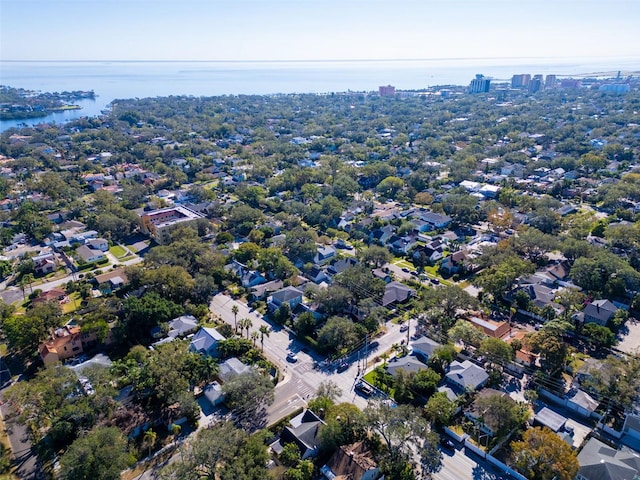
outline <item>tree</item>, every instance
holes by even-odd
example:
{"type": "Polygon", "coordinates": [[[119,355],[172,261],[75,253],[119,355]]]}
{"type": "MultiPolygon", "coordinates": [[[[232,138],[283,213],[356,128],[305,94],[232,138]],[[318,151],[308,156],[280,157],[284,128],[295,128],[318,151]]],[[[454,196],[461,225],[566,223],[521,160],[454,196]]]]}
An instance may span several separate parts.
{"type": "Polygon", "coordinates": [[[441,309],[444,316],[449,319],[454,319],[458,310],[466,310],[475,307],[477,303],[476,299],[472,297],[469,293],[462,289],[457,285],[445,285],[438,288],[426,290],[423,299],[425,310],[431,310],[435,308],[441,309]]]}
{"type": "Polygon", "coordinates": [[[157,439],[157,433],[155,432],[150,428],[144,434],[143,439],[143,443],[147,445],[148,447],[148,454],[150,457],[151,453],[151,450],[155,444],[157,439]]]}
{"type": "Polygon", "coordinates": [[[588,386],[598,392],[608,406],[615,405],[617,409],[626,410],[631,409],[640,396],[640,360],[634,355],[627,355],[623,356],[609,355],[602,362],[601,368],[594,368],[589,371],[589,378],[586,382],[588,386]]]}
{"type": "Polygon", "coordinates": [[[239,307],[235,304],[234,303],[231,310],[234,315],[234,320],[235,330],[236,334],[238,329],[237,319],[237,315],[239,312],[239,307]]]}
{"type": "Polygon", "coordinates": [[[441,426],[445,426],[449,425],[455,414],[457,406],[455,403],[449,400],[445,392],[437,392],[431,396],[424,407],[424,416],[435,425],[441,426]]]}
{"type": "Polygon", "coordinates": [[[507,395],[501,393],[478,397],[474,403],[474,410],[480,414],[481,421],[489,427],[497,436],[501,436],[507,433],[517,426],[521,425],[528,420],[530,414],[527,406],[520,404],[507,395]]]}
{"type": "Polygon", "coordinates": [[[274,394],[273,392],[274,388],[273,384],[268,377],[254,370],[252,370],[247,373],[237,375],[227,381],[223,385],[222,390],[226,397],[225,403],[237,416],[237,423],[243,426],[249,430],[262,427],[266,418],[266,407],[273,402],[274,394]]]}
{"type": "Polygon", "coordinates": [[[375,245],[371,245],[363,250],[360,254],[360,260],[366,265],[373,267],[378,268],[382,266],[391,261],[392,257],[387,248],[381,246],[375,245]]]}
{"type": "Polygon", "coordinates": [[[432,472],[439,470],[441,463],[441,454],[437,447],[438,437],[430,428],[428,424],[417,409],[408,405],[400,405],[394,408],[384,402],[372,402],[364,411],[367,426],[371,433],[379,436],[385,448],[382,471],[401,471],[411,464],[414,458],[419,459],[421,471],[432,472]]]}
{"type": "Polygon", "coordinates": [[[323,397],[327,398],[333,402],[341,396],[342,392],[336,383],[330,380],[326,380],[321,382],[316,391],[316,397],[323,397]]]}
{"type": "Polygon", "coordinates": [[[612,346],[616,344],[617,342],[615,335],[609,328],[593,323],[587,323],[584,327],[582,332],[590,341],[598,346],[607,348],[612,346]]]}
{"type": "Polygon", "coordinates": [[[90,478],[109,480],[118,480],[122,471],[133,462],[132,455],[127,452],[127,441],[116,427],[96,427],[95,429],[74,441],[66,452],[61,456],[60,460],[62,477],[71,480],[84,480],[90,478]]]}
{"type": "Polygon", "coordinates": [[[512,442],[511,447],[513,460],[518,470],[531,480],[572,480],[576,475],[580,467],[577,459],[576,452],[563,440],[547,427],[535,427],[529,429],[524,433],[522,441],[512,442]]]}
{"type": "Polygon", "coordinates": [[[261,435],[250,436],[229,422],[218,422],[212,428],[200,430],[193,442],[185,442],[180,448],[179,460],[172,463],[162,470],[160,477],[165,480],[194,480],[211,479],[230,480],[234,479],[245,480],[261,480],[268,477],[267,464],[269,456],[261,435]]]}
{"type": "Polygon", "coordinates": [[[247,317],[244,318],[239,321],[239,325],[242,332],[245,328],[247,332],[247,339],[249,339],[249,332],[251,328],[253,325],[253,323],[251,319],[247,317]]]}
{"type": "Polygon", "coordinates": [[[265,325],[261,325],[259,328],[261,346],[261,350],[264,351],[264,340],[265,336],[268,337],[270,336],[270,328],[265,325]]]}
{"type": "Polygon", "coordinates": [[[286,443],[281,452],[278,456],[278,458],[282,464],[288,467],[292,467],[296,465],[301,460],[300,451],[298,447],[295,443],[286,443]]]}
{"type": "Polygon", "coordinates": [[[566,331],[573,327],[565,322],[554,321],[546,323],[539,331],[528,334],[525,338],[525,342],[533,353],[539,353],[541,357],[541,362],[543,369],[549,373],[554,374],[564,366],[568,352],[567,344],[564,341],[563,336],[566,331]]]}
{"type": "Polygon", "coordinates": [[[486,337],[486,334],[474,326],[466,320],[460,319],[455,324],[449,331],[448,334],[451,341],[461,343],[465,346],[479,346],[486,337]]]}
{"type": "Polygon", "coordinates": [[[514,353],[510,345],[498,338],[489,337],[482,341],[477,351],[478,354],[488,357],[492,361],[501,364],[505,363],[513,359],[514,353]]]}
{"type": "Polygon", "coordinates": [[[417,371],[411,378],[410,389],[418,395],[427,396],[432,394],[436,390],[437,386],[441,379],[440,374],[428,367],[417,371]]]}
{"type": "Polygon", "coordinates": [[[361,325],[355,323],[344,317],[330,317],[323,327],[318,332],[318,342],[320,347],[325,351],[330,352],[341,353],[345,350],[355,345],[366,336],[366,329],[361,325]]]}

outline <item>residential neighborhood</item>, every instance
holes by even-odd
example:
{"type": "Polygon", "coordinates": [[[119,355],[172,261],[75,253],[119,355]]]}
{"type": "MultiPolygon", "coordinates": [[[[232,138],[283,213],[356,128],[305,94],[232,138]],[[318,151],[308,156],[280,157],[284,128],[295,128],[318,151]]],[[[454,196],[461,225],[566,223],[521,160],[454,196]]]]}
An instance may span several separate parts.
{"type": "MultiPolygon", "coordinates": [[[[348,92],[332,95],[189,97],[118,100],[107,114],[60,124],[8,130],[0,134],[0,189],[5,199],[0,213],[2,369],[9,372],[1,391],[5,409],[13,411],[3,429],[10,446],[17,442],[9,424],[23,429],[43,473],[66,472],[73,454],[90,443],[119,446],[117,465],[124,478],[184,478],[195,469],[237,468],[251,457],[261,478],[350,479],[477,478],[497,478],[580,480],[636,478],[640,451],[640,295],[640,176],[639,83],[631,77],[626,91],[601,90],[618,79],[590,79],[533,92],[510,83],[493,84],[488,92],[462,87],[438,87],[404,93],[348,92]],[[235,453],[223,461],[201,456],[224,446],[235,453]],[[540,463],[542,445],[551,445],[552,457],[540,463]]],[[[16,453],[6,450],[7,466],[18,469],[16,453]]]]}

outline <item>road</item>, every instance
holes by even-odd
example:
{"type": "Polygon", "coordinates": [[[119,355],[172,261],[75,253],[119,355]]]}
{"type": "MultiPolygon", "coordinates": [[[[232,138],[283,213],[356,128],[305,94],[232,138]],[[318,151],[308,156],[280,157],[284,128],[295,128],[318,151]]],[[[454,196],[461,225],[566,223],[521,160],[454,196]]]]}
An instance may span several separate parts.
{"type": "Polygon", "coordinates": [[[30,441],[28,437],[26,427],[22,425],[14,420],[10,419],[13,412],[8,404],[3,402],[0,408],[0,413],[4,421],[13,456],[13,464],[16,469],[13,473],[22,480],[44,480],[44,475],[41,470],[36,453],[32,450],[30,441]]]}
{"type": "MultiPolygon", "coordinates": [[[[301,406],[305,405],[308,398],[313,397],[320,383],[326,380],[331,380],[341,389],[342,395],[337,401],[353,403],[360,408],[366,407],[367,399],[356,392],[354,388],[360,373],[364,374],[366,370],[359,369],[357,354],[350,358],[350,367],[340,374],[333,370],[318,368],[318,364],[324,359],[307,349],[303,350],[304,345],[285,329],[266,321],[259,312],[250,310],[244,303],[236,301],[224,294],[217,294],[210,304],[211,311],[233,327],[235,322],[232,306],[237,305],[238,309],[237,319],[250,318],[253,324],[250,331],[258,331],[261,325],[265,325],[272,329],[269,337],[264,340],[264,352],[268,359],[277,365],[284,377],[275,390],[275,400],[268,410],[268,423],[272,423],[294,411],[301,406]],[[287,362],[286,357],[289,352],[295,352],[298,358],[296,363],[287,362]]],[[[380,344],[367,358],[367,367],[373,367],[372,358],[390,349],[393,344],[398,344],[406,338],[406,333],[401,333],[399,325],[388,323],[386,333],[375,340],[380,344]]]]}

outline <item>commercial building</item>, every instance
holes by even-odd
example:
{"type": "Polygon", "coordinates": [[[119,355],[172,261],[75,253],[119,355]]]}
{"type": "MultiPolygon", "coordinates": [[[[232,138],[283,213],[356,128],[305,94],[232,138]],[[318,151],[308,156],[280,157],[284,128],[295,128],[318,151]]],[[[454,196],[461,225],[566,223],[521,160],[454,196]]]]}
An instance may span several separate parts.
{"type": "Polygon", "coordinates": [[[395,87],[391,85],[386,85],[388,86],[379,86],[379,95],[382,96],[394,96],[396,92],[395,91],[395,87]]]}
{"type": "Polygon", "coordinates": [[[490,88],[490,79],[486,78],[482,74],[477,74],[475,79],[472,80],[469,86],[469,93],[473,94],[480,93],[484,93],[489,92],[490,88]]]}
{"type": "Polygon", "coordinates": [[[205,217],[201,214],[182,206],[174,206],[147,212],[141,215],[141,226],[143,233],[150,235],[158,244],[163,245],[170,243],[170,232],[179,225],[183,225],[191,223],[205,217]]]}

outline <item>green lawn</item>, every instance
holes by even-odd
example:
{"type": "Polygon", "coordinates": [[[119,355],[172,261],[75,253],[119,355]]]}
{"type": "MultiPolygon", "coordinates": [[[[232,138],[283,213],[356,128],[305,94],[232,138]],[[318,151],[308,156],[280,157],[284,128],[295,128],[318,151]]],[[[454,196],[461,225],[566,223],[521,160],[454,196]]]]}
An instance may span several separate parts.
{"type": "Polygon", "coordinates": [[[109,248],[109,252],[115,256],[116,258],[120,258],[124,257],[129,254],[128,253],[122,246],[119,245],[115,245],[109,248]]]}
{"type": "Polygon", "coordinates": [[[70,301],[61,305],[63,314],[73,313],[77,308],[78,304],[79,306],[81,302],[80,292],[74,292],[69,295],[70,301]]]}

